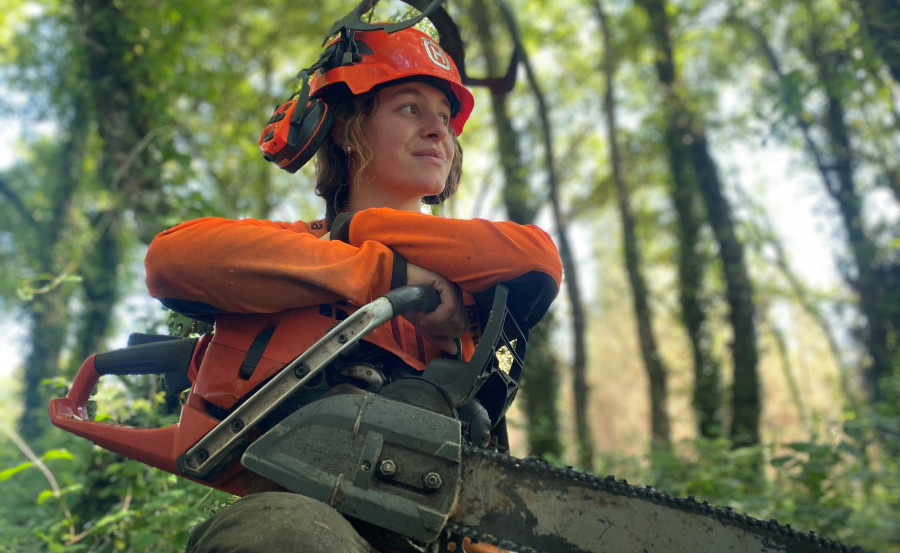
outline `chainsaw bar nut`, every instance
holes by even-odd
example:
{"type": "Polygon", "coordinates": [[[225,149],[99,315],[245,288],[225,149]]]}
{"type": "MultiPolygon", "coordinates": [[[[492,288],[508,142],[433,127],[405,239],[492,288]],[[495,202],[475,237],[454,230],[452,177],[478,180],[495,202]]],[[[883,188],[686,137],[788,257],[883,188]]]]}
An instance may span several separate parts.
{"type": "Polygon", "coordinates": [[[443,484],[441,476],[436,472],[429,472],[423,476],[424,485],[427,489],[436,490],[440,488],[443,484]]]}
{"type": "Polygon", "coordinates": [[[392,477],[396,474],[397,468],[396,462],[391,459],[383,459],[379,465],[379,471],[382,476],[388,477],[392,477]]]}

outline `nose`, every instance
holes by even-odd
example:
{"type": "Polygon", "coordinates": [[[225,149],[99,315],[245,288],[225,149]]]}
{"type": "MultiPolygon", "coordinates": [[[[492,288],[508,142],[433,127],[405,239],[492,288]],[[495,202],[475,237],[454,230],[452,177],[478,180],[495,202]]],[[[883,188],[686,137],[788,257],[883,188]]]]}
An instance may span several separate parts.
{"type": "Polygon", "coordinates": [[[449,127],[445,122],[444,117],[440,112],[429,110],[423,120],[422,132],[424,137],[435,138],[441,140],[448,138],[449,134],[449,127]]]}

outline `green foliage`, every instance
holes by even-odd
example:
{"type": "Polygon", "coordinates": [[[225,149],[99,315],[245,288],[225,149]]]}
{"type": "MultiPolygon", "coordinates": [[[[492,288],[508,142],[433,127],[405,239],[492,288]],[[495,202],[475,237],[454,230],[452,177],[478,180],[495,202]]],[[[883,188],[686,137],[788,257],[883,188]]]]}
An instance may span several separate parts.
{"type": "Polygon", "coordinates": [[[747,448],[734,449],[727,440],[693,440],[680,443],[673,450],[652,452],[646,459],[608,458],[601,462],[602,470],[633,481],[649,482],[656,488],[678,496],[691,497],[718,506],[731,508],[762,520],[774,519],[802,531],[815,531],[818,535],[873,551],[900,551],[900,530],[896,523],[900,516],[900,463],[895,455],[880,453],[873,457],[873,434],[879,426],[894,426],[900,421],[895,414],[862,423],[850,412],[842,428],[835,428],[832,436],[813,438],[809,440],[747,448]],[[765,476],[761,478],[757,463],[761,457],[766,459],[765,476]]]}
{"type": "MultiPolygon", "coordinates": [[[[80,438],[56,430],[43,441],[55,445],[30,462],[23,451],[8,440],[0,441],[0,487],[8,492],[0,495],[0,549],[3,553],[44,551],[53,553],[100,552],[156,553],[183,551],[191,528],[231,501],[230,496],[101,449],[80,438]]],[[[170,424],[176,420],[174,416],[161,414],[164,403],[161,398],[134,398],[127,388],[106,387],[102,394],[107,414],[101,418],[115,417],[132,425],[170,424]]]]}
{"type": "Polygon", "coordinates": [[[186,316],[173,311],[169,311],[167,323],[170,335],[183,337],[183,338],[202,335],[213,332],[214,327],[212,324],[203,322],[186,316]]]}

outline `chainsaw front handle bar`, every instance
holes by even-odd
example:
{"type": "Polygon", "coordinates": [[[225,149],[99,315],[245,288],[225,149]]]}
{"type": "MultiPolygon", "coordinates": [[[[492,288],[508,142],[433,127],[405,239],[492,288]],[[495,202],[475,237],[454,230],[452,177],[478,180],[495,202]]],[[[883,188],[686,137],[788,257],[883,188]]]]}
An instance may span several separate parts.
{"type": "Polygon", "coordinates": [[[413,309],[432,310],[440,303],[438,293],[432,288],[424,286],[408,286],[393,290],[364,306],[336,325],[305,352],[289,363],[261,388],[223,420],[184,454],[178,461],[178,468],[188,476],[204,480],[225,461],[247,433],[281,405],[289,397],[312,380],[332,361],[351,350],[367,334],[393,318],[413,309]]]}
{"type": "Polygon", "coordinates": [[[54,425],[88,439],[105,448],[176,474],[180,472],[193,479],[208,480],[227,462],[231,454],[249,432],[296,391],[312,380],[332,361],[351,350],[368,333],[395,317],[412,310],[433,311],[440,302],[438,291],[426,286],[404,286],[391,291],[364,306],[336,325],[305,352],[286,365],[249,399],[220,422],[188,404],[182,407],[182,419],[179,423],[160,428],[142,428],[90,420],[87,407],[90,396],[101,375],[96,369],[93,355],[86,360],[80,369],[66,397],[52,399],[49,406],[50,418],[54,425]],[[187,416],[185,411],[196,411],[187,416]]]}

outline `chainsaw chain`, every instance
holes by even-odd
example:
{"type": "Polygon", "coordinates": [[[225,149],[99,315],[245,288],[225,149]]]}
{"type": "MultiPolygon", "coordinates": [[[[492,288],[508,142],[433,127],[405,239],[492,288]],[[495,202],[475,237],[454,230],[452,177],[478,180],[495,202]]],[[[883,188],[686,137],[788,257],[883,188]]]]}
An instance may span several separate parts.
{"type": "MultiPolygon", "coordinates": [[[[602,477],[578,471],[570,467],[555,467],[545,460],[533,458],[519,459],[497,449],[484,449],[464,444],[463,455],[477,456],[510,471],[529,471],[540,474],[551,474],[616,495],[634,497],[690,513],[712,518],[723,523],[747,528],[772,537],[788,538],[792,541],[840,553],[865,553],[861,547],[848,546],[817,535],[813,532],[800,532],[775,520],[763,521],[735,511],[729,507],[721,508],[697,500],[692,496],[685,498],[674,496],[649,486],[641,487],[629,484],[626,480],[618,480],[612,476],[602,477]]],[[[494,545],[499,549],[519,553],[558,553],[520,546],[513,541],[482,532],[475,528],[462,524],[449,522],[444,529],[451,540],[460,543],[464,535],[472,540],[494,545]]]]}

